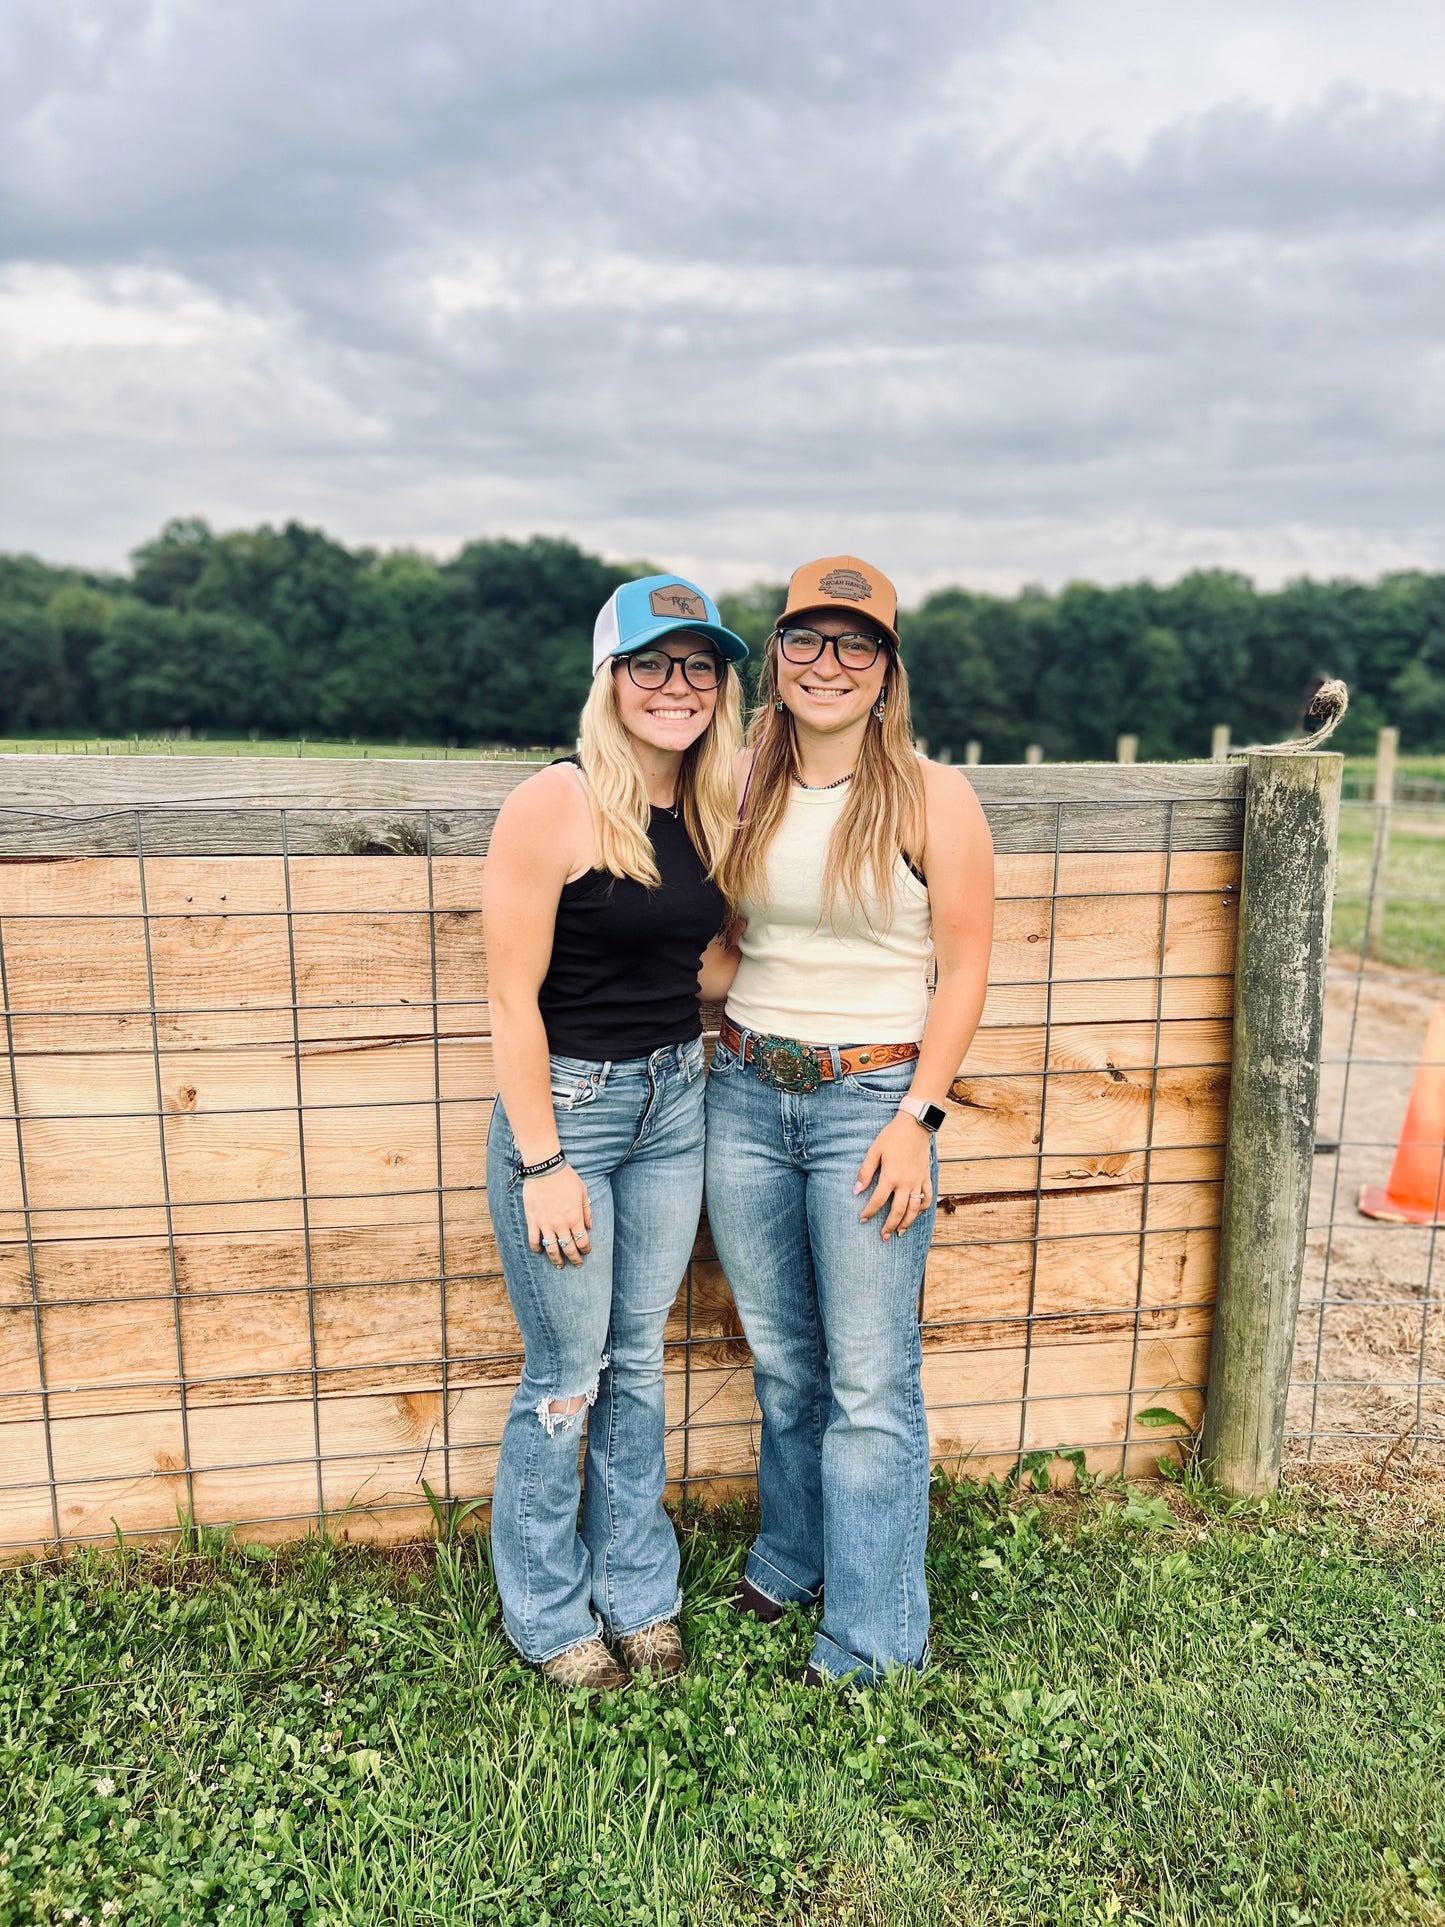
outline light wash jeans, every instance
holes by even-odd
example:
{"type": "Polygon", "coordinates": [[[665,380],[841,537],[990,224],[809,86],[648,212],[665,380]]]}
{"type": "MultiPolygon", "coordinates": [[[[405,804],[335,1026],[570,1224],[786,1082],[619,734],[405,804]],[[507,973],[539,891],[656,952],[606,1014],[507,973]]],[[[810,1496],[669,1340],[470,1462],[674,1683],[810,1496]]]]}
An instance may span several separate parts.
{"type": "Polygon", "coordinates": [[[875,1681],[891,1666],[919,1668],[927,1661],[929,1612],[924,1570],[931,1453],[920,1379],[919,1293],[935,1215],[932,1207],[906,1232],[881,1241],[881,1215],[861,1224],[859,1214],[871,1194],[852,1193],[859,1166],[878,1131],[892,1118],[914,1075],[912,1062],[825,1083],[810,1094],[785,1094],[763,1083],[733,1052],[717,1048],[708,1084],[707,1194],[711,1231],[750,1345],[762,1422],[759,1475],[762,1528],[747,1560],[746,1578],[774,1601],[824,1602],[810,1661],[823,1673],[875,1681]]]}
{"type": "Polygon", "coordinates": [[[504,1429],[492,1503],[492,1548],[506,1631],[523,1656],[537,1664],[607,1629],[624,1636],[676,1615],[681,1604],[678,1544],[665,1508],[663,1330],[691,1253],[698,1225],[703,1174],[704,1064],[701,1039],[632,1060],[593,1063],[555,1056],[551,1059],[553,1101],[562,1149],[588,1188],[592,1211],[591,1250],[580,1267],[558,1268],[528,1248],[519,1154],[501,1102],[494,1107],[487,1152],[488,1198],[507,1288],[525,1346],[524,1372],[504,1429]],[[579,1535],[579,1434],[586,1416],[585,1486],[579,1535]],[[551,1413],[548,1405],[582,1396],[590,1407],[570,1416],[551,1413]]]}

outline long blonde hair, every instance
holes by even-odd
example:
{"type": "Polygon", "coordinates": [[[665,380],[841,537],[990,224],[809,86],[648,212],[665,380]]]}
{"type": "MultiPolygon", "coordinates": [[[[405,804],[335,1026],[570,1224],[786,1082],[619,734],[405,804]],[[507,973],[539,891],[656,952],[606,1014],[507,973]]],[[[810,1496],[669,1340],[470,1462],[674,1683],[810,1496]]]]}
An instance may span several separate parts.
{"type": "MultiPolygon", "coordinates": [[[[596,866],[618,877],[629,876],[652,889],[661,882],[649,834],[651,807],[642,773],[617,709],[614,681],[614,657],[599,666],[581,716],[579,757],[586,779],[593,817],[596,866]]],[[[731,665],[725,663],[712,717],[706,730],[683,754],[676,790],[683,823],[710,876],[719,881],[736,828],[735,762],[742,740],[740,681],[731,665]]]]}
{"type": "MultiPolygon", "coordinates": [[[[823,906],[830,919],[843,901],[866,913],[870,889],[887,927],[894,905],[899,855],[916,859],[922,852],[924,819],[922,776],[912,738],[907,676],[896,651],[890,647],[881,696],[886,709],[881,720],[871,713],[847,800],[831,836],[823,878],[823,906]]],[[[788,806],[791,786],[801,773],[794,718],[777,699],[777,631],[768,640],[759,682],[758,701],[746,739],[753,756],[741,818],[720,882],[731,903],[766,894],[767,855],[788,806]]]]}

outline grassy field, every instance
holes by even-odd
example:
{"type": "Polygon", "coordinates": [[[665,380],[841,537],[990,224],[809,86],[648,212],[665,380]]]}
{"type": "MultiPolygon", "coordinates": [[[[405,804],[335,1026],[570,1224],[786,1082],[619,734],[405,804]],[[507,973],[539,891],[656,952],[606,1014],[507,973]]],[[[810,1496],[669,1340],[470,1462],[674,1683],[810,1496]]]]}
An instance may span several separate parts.
{"type": "Polygon", "coordinates": [[[545,761],[567,751],[545,747],[521,748],[482,748],[427,745],[386,744],[205,738],[71,738],[50,736],[0,739],[0,754],[34,753],[108,756],[147,755],[253,756],[316,759],[495,760],[545,761]]]}
{"type": "MultiPolygon", "coordinates": [[[[1402,755],[1397,757],[1396,770],[1397,786],[1407,786],[1414,782],[1445,784],[1445,755],[1402,755]]],[[[1346,759],[1344,778],[1345,794],[1368,798],[1372,795],[1376,763],[1374,757],[1351,756],[1346,759]]]]}
{"type": "MultiPolygon", "coordinates": [[[[1390,964],[1445,973],[1445,808],[1398,804],[1392,812],[1388,856],[1375,879],[1374,889],[1387,899],[1383,923],[1370,952],[1372,958],[1390,964]]],[[[1332,945],[1356,953],[1361,947],[1367,915],[1366,901],[1375,869],[1375,812],[1367,805],[1346,803],[1342,806],[1332,945]]]]}
{"type": "Polygon", "coordinates": [[[0,1922],[481,1923],[694,1927],[740,1923],[1262,1923],[1445,1922],[1445,1641],[1445,1495],[1403,1477],[1388,1493],[1296,1488],[1275,1505],[1234,1506],[1178,1484],[1039,1496],[970,1484],[938,1487],[930,1550],[936,1664],[929,1674],[849,1699],[798,1685],[810,1633],[801,1613],[774,1630],[734,1618],[726,1605],[752,1521],[740,1507],[683,1521],[690,1671],[676,1687],[631,1689],[595,1704],[557,1697],[509,1652],[477,1540],[379,1553],[312,1542],[280,1554],[216,1542],[192,1552],[111,1554],[0,1575],[0,1922]]]}

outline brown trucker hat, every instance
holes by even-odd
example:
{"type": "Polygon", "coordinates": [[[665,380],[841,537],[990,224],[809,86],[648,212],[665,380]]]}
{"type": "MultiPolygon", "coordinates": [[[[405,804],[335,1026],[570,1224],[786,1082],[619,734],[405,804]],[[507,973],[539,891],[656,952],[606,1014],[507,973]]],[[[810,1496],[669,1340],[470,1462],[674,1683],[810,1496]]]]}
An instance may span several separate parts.
{"type": "Polygon", "coordinates": [[[893,584],[880,571],[855,556],[841,555],[810,561],[796,570],[790,580],[786,604],[777,625],[808,612],[833,607],[864,613],[886,632],[896,647],[900,644],[896,629],[897,597],[893,584]]]}

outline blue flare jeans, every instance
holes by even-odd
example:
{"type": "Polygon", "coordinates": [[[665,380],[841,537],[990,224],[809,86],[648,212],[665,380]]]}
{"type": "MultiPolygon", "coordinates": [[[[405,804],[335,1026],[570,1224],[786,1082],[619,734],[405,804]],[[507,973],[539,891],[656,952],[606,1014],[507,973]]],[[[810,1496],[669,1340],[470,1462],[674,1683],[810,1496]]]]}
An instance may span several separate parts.
{"type": "Polygon", "coordinates": [[[879,1232],[886,1212],[860,1223],[867,1195],[853,1195],[858,1170],[875,1136],[895,1115],[916,1068],[909,1063],[827,1081],[810,1093],[785,1093],[768,1086],[733,1052],[720,1045],[713,1059],[707,1094],[707,1193],[710,1227],[751,1348],[762,1421],[759,1467],[761,1530],[747,1559],[746,1578],[776,1602],[824,1600],[811,1663],[830,1677],[875,1682],[891,1667],[919,1668],[927,1661],[929,1612],[924,1570],[931,1451],[922,1394],[918,1303],[934,1217],[933,1207],[885,1244],[879,1232]]]}
{"type": "Polygon", "coordinates": [[[526,1352],[523,1374],[505,1424],[492,1501],[491,1544],[506,1633],[525,1658],[538,1664],[603,1631],[623,1636],[675,1616],[680,1607],[678,1544],[662,1501],[666,1477],[663,1330],[695,1242],[703,1179],[704,1061],[701,1039],[632,1060],[597,1062],[552,1056],[552,1096],[562,1150],[587,1187],[592,1209],[591,1249],[580,1266],[557,1267],[528,1247],[519,1154],[500,1099],[494,1108],[486,1149],[488,1198],[506,1284],[526,1352]],[[586,1418],[585,1480],[579,1478],[579,1442],[586,1418]],[[549,1409],[581,1397],[586,1404],[571,1415],[549,1409]]]}

